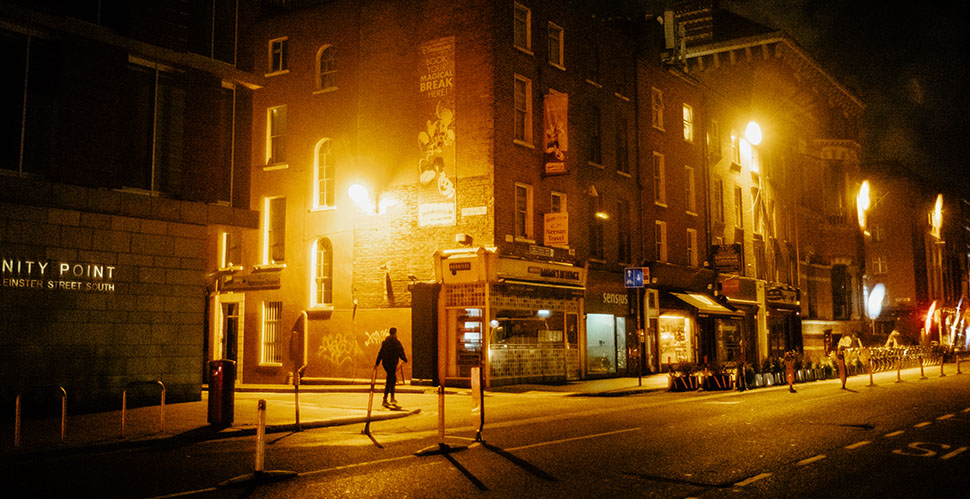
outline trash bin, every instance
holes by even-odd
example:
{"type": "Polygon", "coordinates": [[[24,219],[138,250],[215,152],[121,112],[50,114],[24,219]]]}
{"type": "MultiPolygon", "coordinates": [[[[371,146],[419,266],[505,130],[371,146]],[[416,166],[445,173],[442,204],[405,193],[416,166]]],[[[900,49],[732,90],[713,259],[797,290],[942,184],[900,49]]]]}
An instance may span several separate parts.
{"type": "Polygon", "coordinates": [[[234,388],[236,373],[236,362],[228,359],[210,360],[209,365],[208,421],[212,426],[223,427],[231,426],[233,421],[234,405],[234,388]]]}

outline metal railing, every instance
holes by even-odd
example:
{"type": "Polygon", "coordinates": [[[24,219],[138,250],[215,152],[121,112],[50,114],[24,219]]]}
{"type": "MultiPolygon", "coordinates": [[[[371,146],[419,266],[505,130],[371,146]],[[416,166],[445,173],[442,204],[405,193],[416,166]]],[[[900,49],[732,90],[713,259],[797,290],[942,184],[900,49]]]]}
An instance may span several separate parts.
{"type": "MultiPolygon", "coordinates": [[[[66,428],[66,404],[67,394],[65,389],[61,385],[56,386],[40,387],[32,389],[32,391],[51,389],[60,391],[61,401],[61,423],[60,438],[61,442],[65,442],[66,428]]],[[[21,443],[21,403],[22,393],[17,393],[15,400],[15,413],[14,436],[14,446],[19,447],[21,443]]]]}
{"type": "Polygon", "coordinates": [[[127,390],[133,386],[160,386],[161,390],[160,399],[160,423],[159,432],[164,431],[165,417],[164,409],[165,405],[166,389],[163,383],[159,380],[152,381],[134,381],[127,384],[123,392],[121,418],[121,436],[123,439],[126,435],[127,390]]]}

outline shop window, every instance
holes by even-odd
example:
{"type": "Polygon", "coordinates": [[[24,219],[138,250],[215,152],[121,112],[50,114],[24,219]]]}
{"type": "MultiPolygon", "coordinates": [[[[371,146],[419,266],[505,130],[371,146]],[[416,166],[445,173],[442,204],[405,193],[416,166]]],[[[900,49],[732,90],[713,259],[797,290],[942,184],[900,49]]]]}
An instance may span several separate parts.
{"type": "Polygon", "coordinates": [[[471,376],[471,368],[480,366],[482,361],[481,355],[482,349],[482,338],[484,327],[483,309],[478,308],[467,308],[463,309],[448,309],[449,322],[453,324],[452,330],[456,331],[456,347],[458,371],[458,376],[463,377],[471,376]]]}
{"type": "Polygon", "coordinates": [[[694,362],[694,351],[690,321],[687,317],[662,315],[659,319],[658,324],[660,331],[660,352],[662,364],[677,364],[689,362],[694,362]]]}
{"type": "Polygon", "coordinates": [[[281,365],[283,356],[282,339],[282,302],[279,301],[263,302],[263,320],[261,364],[268,365],[281,365]]]}
{"type": "Polygon", "coordinates": [[[587,354],[587,373],[591,375],[617,373],[617,356],[618,346],[616,342],[618,335],[615,329],[617,323],[612,314],[597,314],[589,313],[586,318],[587,354]]]}
{"type": "Polygon", "coordinates": [[[716,327],[717,349],[717,359],[723,363],[735,363],[740,361],[741,357],[741,320],[736,320],[718,319],[715,321],[716,327]]]}

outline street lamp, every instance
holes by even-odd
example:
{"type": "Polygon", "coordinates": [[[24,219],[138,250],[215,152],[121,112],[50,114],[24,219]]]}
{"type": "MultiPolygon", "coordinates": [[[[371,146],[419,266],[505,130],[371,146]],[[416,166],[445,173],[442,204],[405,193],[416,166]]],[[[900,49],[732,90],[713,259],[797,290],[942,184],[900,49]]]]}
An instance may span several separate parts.
{"type": "Polygon", "coordinates": [[[756,146],[760,144],[763,138],[762,131],[759,124],[754,121],[750,121],[747,125],[745,131],[745,137],[752,145],[756,146]]]}
{"type": "Polygon", "coordinates": [[[868,181],[863,181],[858,194],[857,201],[858,223],[865,234],[866,232],[866,226],[867,222],[866,217],[866,213],[870,206],[870,185],[868,181]]]}

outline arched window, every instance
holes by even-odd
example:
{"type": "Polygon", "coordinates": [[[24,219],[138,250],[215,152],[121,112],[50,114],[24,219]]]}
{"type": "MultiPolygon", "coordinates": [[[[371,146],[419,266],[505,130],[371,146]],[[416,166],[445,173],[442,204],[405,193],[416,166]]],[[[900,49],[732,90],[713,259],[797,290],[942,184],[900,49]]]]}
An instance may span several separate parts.
{"type": "Polygon", "coordinates": [[[335,164],[333,152],[333,141],[325,137],[317,143],[315,157],[314,177],[313,181],[314,191],[313,195],[315,209],[335,207],[335,188],[334,184],[335,164]]]}
{"type": "Polygon", "coordinates": [[[311,306],[316,307],[332,306],[333,300],[333,249],[331,241],[327,238],[321,238],[315,241],[313,251],[313,277],[311,283],[311,306]]]}
{"type": "Polygon", "coordinates": [[[334,46],[330,45],[325,45],[319,49],[317,56],[317,90],[336,89],[336,50],[334,46]]]}

